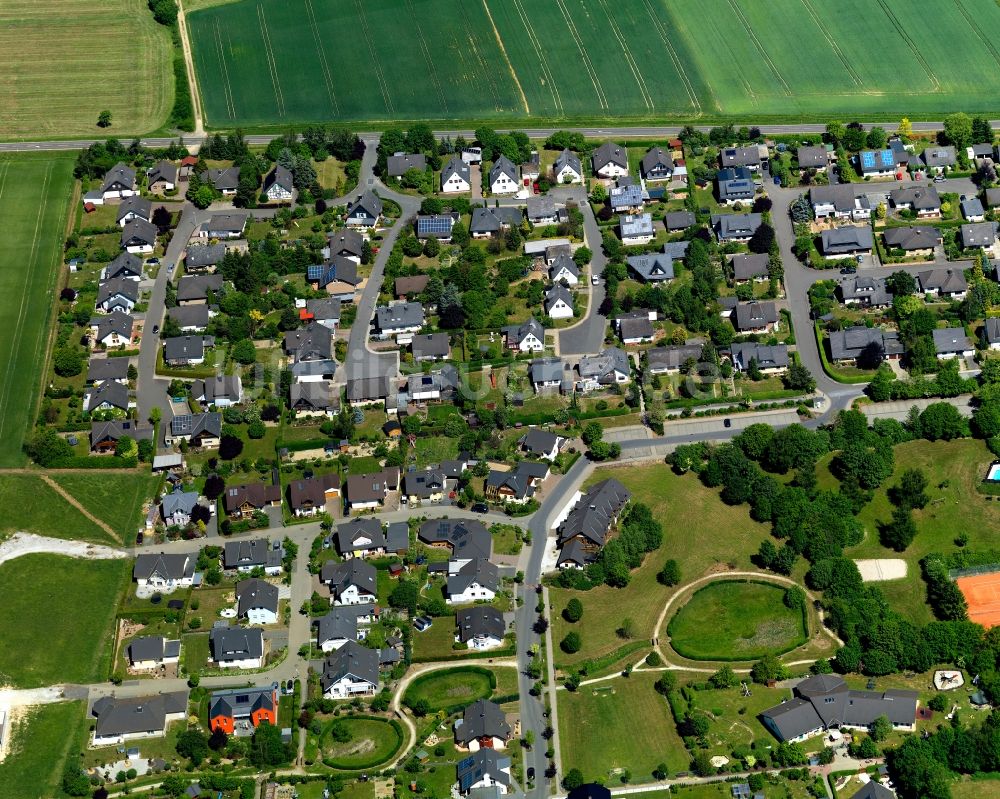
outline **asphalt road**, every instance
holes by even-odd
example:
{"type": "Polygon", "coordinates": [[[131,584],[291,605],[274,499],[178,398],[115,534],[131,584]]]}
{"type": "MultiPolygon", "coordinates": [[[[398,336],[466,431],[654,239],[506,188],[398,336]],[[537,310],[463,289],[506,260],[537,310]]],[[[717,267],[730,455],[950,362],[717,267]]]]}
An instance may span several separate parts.
{"type": "MultiPolygon", "coordinates": [[[[600,285],[593,285],[584,273],[580,279],[589,281],[585,289],[591,293],[587,316],[577,324],[559,332],[559,351],[561,356],[574,355],[595,354],[603,348],[607,319],[600,311],[605,299],[605,284],[602,278],[600,285]]],[[[584,189],[577,189],[573,195],[578,201],[584,217],[584,227],[586,243],[593,254],[590,267],[592,275],[602,276],[608,260],[602,250],[602,235],[584,189]]]]}

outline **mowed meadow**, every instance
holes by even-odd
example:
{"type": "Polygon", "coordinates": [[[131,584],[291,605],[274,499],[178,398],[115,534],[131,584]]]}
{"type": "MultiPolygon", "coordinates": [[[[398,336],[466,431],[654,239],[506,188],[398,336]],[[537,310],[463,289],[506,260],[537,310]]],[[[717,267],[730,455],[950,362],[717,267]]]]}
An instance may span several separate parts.
{"type": "Polygon", "coordinates": [[[2,0],[0,10],[0,137],[38,139],[60,136],[95,136],[103,132],[95,125],[102,109],[113,112],[112,135],[141,134],[157,129],[165,121],[173,99],[173,81],[170,56],[171,46],[169,31],[155,22],[144,0],[2,0]]]}
{"type": "Polygon", "coordinates": [[[0,383],[0,467],[23,466],[22,441],[32,427],[43,364],[47,355],[47,338],[72,186],[74,157],[70,154],[0,156],[0,280],[0,383]]]}
{"type": "Polygon", "coordinates": [[[940,114],[953,110],[988,111],[1000,107],[992,87],[1000,62],[1000,49],[989,33],[1000,28],[1000,7],[992,0],[839,0],[835,3],[818,0],[626,0],[383,0],[376,4],[355,0],[240,0],[207,7],[199,0],[188,18],[207,123],[217,126],[340,120],[605,119],[752,115],[754,119],[869,115],[940,114]]]}

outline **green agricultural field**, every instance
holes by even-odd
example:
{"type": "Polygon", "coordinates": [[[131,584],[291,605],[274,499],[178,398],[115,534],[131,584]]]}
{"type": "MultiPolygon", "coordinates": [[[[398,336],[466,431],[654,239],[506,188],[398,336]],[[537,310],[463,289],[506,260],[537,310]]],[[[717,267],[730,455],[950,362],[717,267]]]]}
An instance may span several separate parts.
{"type": "Polygon", "coordinates": [[[35,687],[61,683],[86,683],[107,679],[111,655],[112,627],[119,598],[131,573],[131,562],[127,560],[83,560],[54,555],[30,554],[0,565],[0,638],[5,644],[0,650],[0,683],[22,687],[35,687]]]}
{"type": "Polygon", "coordinates": [[[142,504],[151,497],[154,486],[160,478],[144,472],[135,472],[71,473],[63,474],[52,472],[52,478],[86,508],[92,514],[106,523],[126,542],[133,542],[141,517],[142,504]]]}
{"type": "Polygon", "coordinates": [[[894,0],[823,2],[816,0],[704,0],[638,0],[625,6],[604,0],[390,0],[375,4],[352,0],[250,0],[220,3],[198,0],[188,15],[198,78],[209,124],[217,126],[318,121],[583,119],[650,119],[734,116],[784,118],[873,115],[885,118],[939,114],[954,110],[990,111],[999,107],[990,83],[1000,63],[1000,51],[986,32],[1000,27],[998,4],[965,0],[894,0]]]}
{"type": "Polygon", "coordinates": [[[84,749],[83,734],[86,708],[83,702],[63,702],[55,704],[34,706],[14,723],[12,729],[4,731],[5,736],[10,736],[10,751],[0,766],[0,799],[47,799],[61,794],[59,787],[67,757],[84,749]]]}
{"type": "Polygon", "coordinates": [[[565,769],[579,768],[587,781],[609,780],[614,769],[629,768],[634,782],[650,781],[655,767],[664,762],[672,774],[688,768],[689,759],[675,726],[666,700],[652,688],[658,674],[638,672],[627,679],[619,679],[584,687],[576,692],[558,691],[558,710],[562,756],[565,769]],[[650,745],[636,746],[636,741],[647,741],[650,745]]]}
{"type": "Polygon", "coordinates": [[[20,531],[61,538],[89,540],[109,544],[116,544],[105,531],[83,515],[36,474],[0,473],[0,504],[4,509],[0,524],[0,533],[20,531]]]}
{"type": "MultiPolygon", "coordinates": [[[[0,317],[4,322],[0,327],[0,467],[15,467],[23,464],[22,444],[25,435],[32,427],[43,365],[47,354],[47,336],[72,184],[73,155],[0,156],[0,224],[4,245],[0,253],[0,317]]],[[[35,63],[49,62],[23,58],[23,42],[17,47],[3,49],[21,55],[22,61],[35,63]]],[[[0,42],[11,26],[0,24],[0,42]]],[[[0,118],[11,108],[5,103],[0,118]]]]}
{"type": "MultiPolygon", "coordinates": [[[[174,97],[169,30],[155,22],[144,0],[7,0],[0,4],[0,72],[3,76],[4,102],[0,110],[0,136],[7,138],[41,138],[74,135],[98,136],[102,131],[96,124],[99,112],[109,109],[114,117],[109,135],[140,134],[157,129],[165,120],[174,97]]],[[[29,181],[17,184],[20,191],[32,191],[29,181]]]]}
{"type": "Polygon", "coordinates": [[[781,654],[804,643],[807,638],[802,611],[790,609],[783,603],[784,587],[756,582],[717,581],[698,589],[677,612],[668,625],[671,646],[682,656],[696,660],[755,660],[767,654],[781,654]]]}

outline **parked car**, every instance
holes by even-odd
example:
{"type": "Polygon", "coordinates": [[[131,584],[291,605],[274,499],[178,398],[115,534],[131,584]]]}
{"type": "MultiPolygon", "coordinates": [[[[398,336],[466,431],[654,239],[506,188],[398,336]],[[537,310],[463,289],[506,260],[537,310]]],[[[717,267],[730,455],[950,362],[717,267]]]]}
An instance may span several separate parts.
{"type": "Polygon", "coordinates": [[[476,503],[471,506],[472,512],[479,513],[487,513],[490,509],[486,503],[479,502],[481,503],[476,503]]]}
{"type": "Polygon", "coordinates": [[[144,533],[142,532],[138,532],[136,540],[136,544],[138,545],[142,545],[144,541],[144,533]]]}
{"type": "Polygon", "coordinates": [[[535,767],[528,767],[526,774],[528,780],[534,780],[535,776],[535,767]]]}
{"type": "Polygon", "coordinates": [[[153,334],[155,334],[159,333],[159,329],[160,329],[158,324],[154,324],[153,328],[152,329],[153,334]]]}
{"type": "Polygon", "coordinates": [[[592,275],[592,284],[595,285],[599,285],[600,283],[600,276],[596,274],[592,275]]]}
{"type": "Polygon", "coordinates": [[[939,174],[934,177],[933,181],[936,183],[942,182],[945,180],[944,176],[939,174]]]}
{"type": "Polygon", "coordinates": [[[725,420],[724,418],[724,427],[727,428],[731,428],[732,424],[732,420],[730,418],[726,418],[725,420]]]}

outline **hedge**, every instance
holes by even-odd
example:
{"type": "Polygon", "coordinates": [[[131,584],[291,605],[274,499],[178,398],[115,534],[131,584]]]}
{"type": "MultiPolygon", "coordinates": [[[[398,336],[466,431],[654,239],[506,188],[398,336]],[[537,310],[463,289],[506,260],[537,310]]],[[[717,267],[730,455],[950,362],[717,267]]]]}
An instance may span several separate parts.
{"type": "Polygon", "coordinates": [[[94,470],[117,469],[135,469],[138,464],[137,458],[124,458],[117,456],[77,456],[64,459],[50,465],[46,468],[59,469],[89,469],[94,470]]]}
{"type": "Polygon", "coordinates": [[[276,444],[277,450],[286,449],[290,452],[295,452],[313,449],[322,449],[332,442],[335,443],[331,437],[324,437],[288,442],[280,441],[276,444]]]}
{"type": "Polygon", "coordinates": [[[413,655],[411,663],[446,662],[450,660],[461,659],[486,659],[510,656],[516,653],[515,637],[511,634],[507,636],[509,643],[499,648],[485,651],[463,650],[454,650],[448,657],[434,656],[421,656],[413,655]]]}
{"type": "MultiPolygon", "coordinates": [[[[403,698],[403,704],[409,706],[406,701],[406,695],[412,690],[433,679],[439,678],[442,673],[451,674],[471,674],[482,675],[488,677],[491,693],[497,688],[497,677],[491,670],[478,666],[465,665],[449,669],[443,669],[429,672],[414,679],[407,688],[407,691],[403,698]]],[[[458,712],[468,706],[469,702],[463,701],[441,708],[447,716],[458,712]]],[[[498,699],[491,699],[498,704],[502,704],[498,699]]],[[[505,698],[504,701],[512,701],[505,698]]]]}
{"type": "Polygon", "coordinates": [[[337,720],[366,719],[384,722],[391,726],[397,735],[397,745],[387,756],[349,765],[341,765],[342,761],[331,758],[323,758],[322,762],[330,768],[346,771],[358,771],[373,768],[387,762],[397,754],[402,747],[405,740],[405,736],[401,724],[395,719],[386,719],[382,717],[367,715],[352,715],[333,720],[335,724],[337,720]]]}
{"type": "Polygon", "coordinates": [[[587,660],[574,665],[556,663],[555,667],[560,670],[565,671],[577,670],[583,673],[590,674],[603,670],[633,653],[650,645],[645,641],[633,641],[605,655],[587,660]]]}
{"type": "Polygon", "coordinates": [[[815,324],[815,334],[820,357],[824,370],[830,378],[838,382],[848,384],[866,384],[870,382],[872,378],[865,375],[851,376],[845,375],[832,366],[827,357],[824,345],[824,341],[818,321],[815,324]]]}

